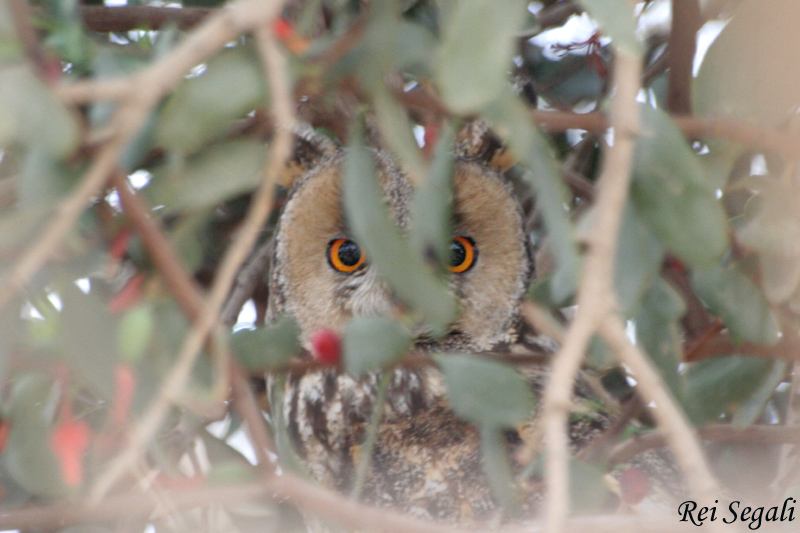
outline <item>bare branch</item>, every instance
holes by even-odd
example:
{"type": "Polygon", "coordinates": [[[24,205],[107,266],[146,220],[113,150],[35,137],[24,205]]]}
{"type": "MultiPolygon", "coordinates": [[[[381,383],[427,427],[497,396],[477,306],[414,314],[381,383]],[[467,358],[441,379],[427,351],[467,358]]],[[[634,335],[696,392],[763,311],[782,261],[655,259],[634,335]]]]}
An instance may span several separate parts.
{"type": "Polygon", "coordinates": [[[679,407],[671,396],[659,374],[654,370],[647,357],[627,336],[622,320],[616,316],[608,316],[601,325],[600,334],[621,361],[630,368],[637,381],[637,391],[645,401],[654,403],[656,407],[651,411],[683,472],[691,489],[703,501],[711,501],[722,493],[705,459],[703,452],[692,427],[679,407]]]}
{"type": "Polygon", "coordinates": [[[112,181],[120,197],[120,201],[123,208],[140,234],[151,259],[164,278],[165,285],[172,294],[190,320],[196,320],[201,314],[203,307],[203,296],[199,287],[193,281],[190,275],[182,265],[181,260],[157,222],[151,218],[149,210],[137,195],[133,193],[126,179],[117,172],[114,176],[112,181]]]}
{"type": "Polygon", "coordinates": [[[575,319],[568,329],[562,348],[554,359],[553,369],[544,394],[544,405],[542,417],[545,429],[547,488],[548,502],[546,506],[547,530],[551,532],[561,531],[568,514],[568,450],[567,419],[569,413],[572,384],[589,341],[604,318],[617,310],[613,288],[613,265],[621,216],[627,195],[632,157],[638,125],[638,106],[636,98],[639,88],[641,66],[639,58],[618,53],[614,75],[616,94],[612,102],[610,124],[614,130],[614,144],[606,148],[604,165],[598,184],[595,224],[589,239],[587,254],[577,300],[578,309],[575,319]]]}

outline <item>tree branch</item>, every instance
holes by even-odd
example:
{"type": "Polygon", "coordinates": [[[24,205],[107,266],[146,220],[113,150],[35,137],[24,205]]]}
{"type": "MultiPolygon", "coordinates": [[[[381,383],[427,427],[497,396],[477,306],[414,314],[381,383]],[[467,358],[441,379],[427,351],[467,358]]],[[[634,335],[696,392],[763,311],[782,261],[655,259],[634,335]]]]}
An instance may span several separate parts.
{"type": "Polygon", "coordinates": [[[669,42],[669,54],[667,60],[669,64],[668,77],[667,108],[670,113],[677,115],[690,115],[692,111],[691,104],[691,84],[696,46],[696,34],[702,24],[699,5],[697,0],[672,0],[672,21],[669,42]]]}
{"type": "Polygon", "coordinates": [[[636,98],[639,88],[641,66],[639,58],[618,53],[614,73],[616,94],[612,102],[610,124],[614,130],[614,144],[606,147],[604,164],[598,183],[595,224],[588,242],[588,250],[577,298],[577,315],[567,331],[563,346],[555,357],[550,379],[544,393],[544,405],[542,418],[545,429],[547,488],[547,530],[552,533],[562,531],[568,512],[569,489],[568,484],[568,448],[567,419],[571,403],[572,384],[589,341],[605,317],[616,312],[615,296],[613,289],[613,265],[620,221],[627,195],[632,157],[638,125],[638,105],[636,98]]]}
{"type": "Polygon", "coordinates": [[[164,284],[171,293],[191,321],[196,320],[202,312],[203,306],[203,296],[201,290],[181,264],[181,260],[157,222],[151,218],[150,211],[136,194],[134,194],[125,178],[118,171],[111,180],[118,192],[123,209],[141,236],[144,244],[155,266],[164,278],[164,284]]]}
{"type": "Polygon", "coordinates": [[[694,430],[679,407],[671,396],[659,374],[654,370],[647,357],[627,336],[622,320],[616,316],[608,316],[601,325],[600,334],[622,363],[628,366],[637,381],[637,391],[647,403],[653,402],[656,406],[651,411],[684,474],[691,489],[701,501],[711,501],[719,497],[721,491],[706,461],[701,447],[695,436],[694,430]]]}

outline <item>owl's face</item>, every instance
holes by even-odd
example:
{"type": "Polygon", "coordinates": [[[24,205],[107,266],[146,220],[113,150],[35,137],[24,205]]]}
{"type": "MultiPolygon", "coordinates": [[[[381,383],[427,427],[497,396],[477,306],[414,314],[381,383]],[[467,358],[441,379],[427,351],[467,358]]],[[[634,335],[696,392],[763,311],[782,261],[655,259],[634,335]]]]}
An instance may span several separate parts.
{"type": "MultiPolygon", "coordinates": [[[[279,225],[270,281],[270,317],[289,313],[298,321],[305,341],[323,327],[338,331],[353,317],[394,315],[402,306],[349,230],[342,206],[341,183],[341,157],[336,157],[319,166],[296,185],[288,200],[279,225]]],[[[451,246],[450,285],[458,301],[460,313],[447,335],[429,347],[472,350],[486,350],[498,343],[511,340],[519,304],[530,277],[531,263],[519,206],[502,178],[489,168],[477,163],[458,161],[455,166],[453,238],[451,246]]],[[[379,155],[380,178],[388,206],[397,225],[403,230],[410,224],[408,208],[413,191],[407,179],[384,155],[379,155]]]]}

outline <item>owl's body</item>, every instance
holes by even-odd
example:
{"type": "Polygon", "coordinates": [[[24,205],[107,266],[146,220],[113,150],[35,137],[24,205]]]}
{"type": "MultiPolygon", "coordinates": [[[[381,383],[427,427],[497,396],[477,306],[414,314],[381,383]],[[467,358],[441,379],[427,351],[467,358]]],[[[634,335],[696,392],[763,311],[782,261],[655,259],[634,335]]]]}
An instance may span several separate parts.
{"type": "MultiPolygon", "coordinates": [[[[482,470],[479,438],[474,428],[457,417],[446,404],[443,379],[435,367],[393,369],[363,500],[426,518],[464,522],[487,517],[497,508],[482,470]]],[[[315,332],[325,329],[339,332],[352,317],[396,315],[403,307],[368,259],[362,264],[342,206],[342,153],[337,152],[324,158],[294,185],[279,223],[270,277],[269,320],[288,313],[298,321],[306,347],[315,332]],[[339,257],[330,257],[338,249],[339,257]]],[[[473,260],[464,271],[454,267],[448,281],[461,311],[445,336],[434,341],[422,335],[415,349],[425,351],[484,351],[514,341],[520,305],[533,272],[530,248],[523,227],[522,213],[505,179],[485,164],[457,157],[453,178],[454,201],[453,208],[454,262],[473,260]],[[469,246],[471,255],[462,256],[460,246],[469,246]]],[[[283,383],[281,413],[299,455],[316,480],[344,492],[350,491],[367,424],[375,402],[379,378],[374,373],[358,381],[338,369],[329,368],[289,375],[283,383]]],[[[413,193],[410,182],[385,152],[374,151],[386,205],[397,226],[405,233],[412,223],[408,210],[413,193]]]]}

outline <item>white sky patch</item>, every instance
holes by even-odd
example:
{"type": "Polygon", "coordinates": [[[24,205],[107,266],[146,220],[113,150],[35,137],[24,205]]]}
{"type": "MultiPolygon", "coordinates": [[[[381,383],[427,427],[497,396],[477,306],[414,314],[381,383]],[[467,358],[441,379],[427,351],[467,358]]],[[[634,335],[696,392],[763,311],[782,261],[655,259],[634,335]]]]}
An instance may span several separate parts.
{"type": "Polygon", "coordinates": [[[412,129],[415,138],[417,143],[420,148],[425,145],[424,135],[425,137],[425,128],[420,125],[414,125],[412,129]]]}
{"type": "Polygon", "coordinates": [[[727,24],[728,20],[713,20],[708,22],[698,31],[697,38],[696,51],[693,68],[693,75],[696,76],[709,47],[716,39],[727,24]]]}
{"type": "Polygon", "coordinates": [[[63,304],[61,300],[59,295],[56,293],[53,292],[49,293],[47,297],[48,299],[54,306],[58,311],[61,311],[63,307],[63,304]]]}
{"type": "Polygon", "coordinates": [[[750,174],[757,176],[765,176],[769,174],[766,158],[761,154],[757,154],[752,158],[750,166],[750,174]]]}
{"type": "Polygon", "coordinates": [[[149,171],[141,169],[143,170],[138,170],[128,175],[129,182],[134,189],[139,189],[147,185],[152,178],[152,175],[149,171]]]}
{"type": "MultiPolygon", "coordinates": [[[[232,447],[242,454],[251,464],[255,465],[257,461],[256,455],[249,438],[243,426],[239,426],[225,441],[232,447]]],[[[227,417],[220,421],[209,424],[206,428],[210,433],[218,438],[222,438],[229,431],[231,420],[227,417]]]]}
{"type": "Polygon", "coordinates": [[[115,189],[106,195],[106,202],[113,208],[118,211],[121,211],[121,204],[118,192],[115,189]]]}
{"type": "MultiPolygon", "coordinates": [[[[557,60],[562,56],[564,52],[553,48],[554,43],[564,45],[572,43],[580,43],[586,41],[592,37],[598,29],[597,25],[592,21],[586,13],[570,17],[563,26],[548,29],[537,35],[530,40],[531,43],[544,48],[544,56],[548,59],[553,60],[557,60]]],[[[588,46],[586,49],[578,49],[573,52],[577,54],[584,53],[588,50],[588,46]]],[[[601,42],[605,44],[610,41],[605,38],[601,42]]]]}
{"type": "Polygon", "coordinates": [[[83,278],[75,280],[75,285],[85,294],[89,294],[91,287],[91,283],[89,278],[83,278]]]}
{"type": "Polygon", "coordinates": [[[252,299],[246,302],[242,308],[237,318],[236,324],[234,326],[234,331],[238,331],[244,329],[250,329],[254,328],[257,315],[255,304],[252,299]]]}
{"type": "Polygon", "coordinates": [[[658,0],[649,4],[646,9],[642,9],[645,5],[641,3],[637,5],[637,12],[641,12],[638,17],[637,35],[642,39],[654,34],[668,34],[670,30],[671,20],[671,6],[669,0],[658,0]]]}

